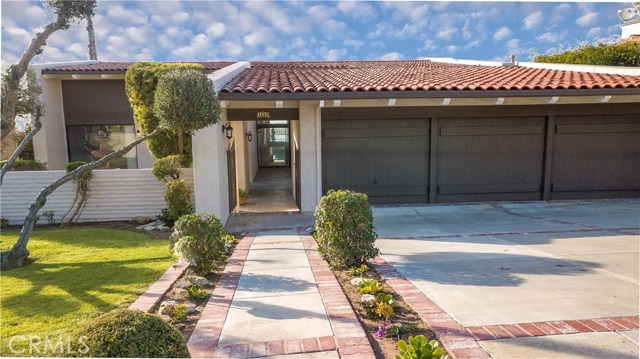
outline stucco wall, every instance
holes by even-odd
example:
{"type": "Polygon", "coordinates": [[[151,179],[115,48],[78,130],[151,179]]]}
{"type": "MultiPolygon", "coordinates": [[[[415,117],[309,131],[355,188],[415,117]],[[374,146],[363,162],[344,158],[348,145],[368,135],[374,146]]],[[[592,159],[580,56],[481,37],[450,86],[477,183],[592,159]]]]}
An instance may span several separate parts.
{"type": "MultiPolygon", "coordinates": [[[[80,218],[79,222],[105,221],[128,220],[136,216],[143,216],[156,217],[165,206],[164,198],[165,186],[163,182],[157,180],[152,174],[150,169],[114,170],[93,170],[94,176],[90,183],[90,196],[86,206],[80,218]]],[[[9,220],[11,224],[19,224],[23,221],[32,202],[42,189],[65,174],[65,171],[24,171],[24,172],[7,172],[0,191],[1,201],[1,215],[9,220]]],[[[57,221],[69,210],[75,196],[75,183],[69,182],[56,190],[53,194],[49,196],[45,206],[39,213],[49,210],[55,211],[55,217],[57,221]]],[[[191,169],[184,169],[181,178],[185,180],[189,187],[193,189],[193,173],[191,169]]],[[[46,222],[43,217],[41,221],[46,222]]]]}

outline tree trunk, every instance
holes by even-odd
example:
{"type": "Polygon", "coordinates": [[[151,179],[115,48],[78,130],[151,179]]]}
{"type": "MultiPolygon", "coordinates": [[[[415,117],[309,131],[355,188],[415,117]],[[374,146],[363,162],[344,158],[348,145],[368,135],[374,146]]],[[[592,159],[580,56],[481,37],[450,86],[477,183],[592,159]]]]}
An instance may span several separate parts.
{"type": "Polygon", "coordinates": [[[97,50],[95,36],[93,23],[92,16],[88,16],[87,19],[87,30],[89,42],[88,46],[89,50],[89,59],[92,60],[96,60],[98,59],[97,54],[97,50]]]}
{"type": "Polygon", "coordinates": [[[8,71],[8,77],[5,85],[6,95],[2,103],[0,127],[0,138],[3,139],[15,128],[16,107],[21,80],[25,74],[32,59],[41,52],[42,46],[46,45],[46,41],[49,36],[61,28],[61,24],[65,23],[67,16],[64,12],[60,12],[55,21],[47,25],[42,32],[36,34],[29,46],[22,55],[18,63],[11,66],[8,71]]]}
{"type": "Polygon", "coordinates": [[[20,154],[37,133],[42,127],[41,118],[42,114],[42,110],[41,106],[37,106],[34,118],[33,128],[21,142],[9,159],[5,165],[0,171],[0,186],[2,186],[3,180],[6,173],[12,166],[20,154]]]}
{"type": "Polygon", "coordinates": [[[0,254],[0,269],[4,270],[22,266],[27,258],[29,254],[27,247],[28,242],[36,222],[37,213],[46,203],[47,197],[62,185],[83,174],[104,166],[111,160],[125,154],[137,145],[156,134],[159,130],[157,129],[152,132],[130,143],[124,147],[98,160],[79,167],[75,170],[65,175],[43,189],[34,200],[24,221],[18,240],[11,249],[0,254]]]}

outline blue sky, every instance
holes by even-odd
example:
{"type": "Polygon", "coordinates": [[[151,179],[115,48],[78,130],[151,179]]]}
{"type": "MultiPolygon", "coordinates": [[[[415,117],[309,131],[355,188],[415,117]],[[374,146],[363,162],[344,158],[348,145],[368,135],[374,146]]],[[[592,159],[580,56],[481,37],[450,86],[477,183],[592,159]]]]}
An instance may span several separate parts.
{"type": "MultiPolygon", "coordinates": [[[[621,34],[616,10],[631,6],[631,3],[582,3],[560,2],[531,3],[519,2],[440,2],[288,1],[284,2],[270,1],[101,1],[98,6],[95,22],[99,59],[105,61],[127,61],[146,60],[169,61],[242,60],[341,60],[364,59],[413,59],[425,57],[448,57],[485,60],[507,60],[510,54],[515,54],[518,60],[527,61],[532,53],[549,53],[561,46],[567,47],[583,41],[591,42],[621,34]]],[[[50,20],[40,1],[3,1],[2,6],[2,65],[16,61],[34,34],[50,20]]],[[[85,25],[81,23],[73,29],[52,35],[42,55],[35,58],[33,63],[82,60],[87,58],[85,25]]]]}

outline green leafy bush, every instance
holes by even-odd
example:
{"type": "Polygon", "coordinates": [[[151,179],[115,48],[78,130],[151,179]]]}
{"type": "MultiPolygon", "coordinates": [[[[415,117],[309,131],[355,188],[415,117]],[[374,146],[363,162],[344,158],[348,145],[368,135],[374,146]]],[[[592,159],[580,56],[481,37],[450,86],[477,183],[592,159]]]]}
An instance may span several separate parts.
{"type": "Polygon", "coordinates": [[[230,234],[225,234],[222,236],[224,243],[225,243],[229,245],[233,245],[237,244],[238,240],[234,235],[230,234]]]}
{"type": "MultiPolygon", "coordinates": [[[[16,159],[12,166],[9,170],[12,171],[40,171],[47,170],[46,163],[35,160],[20,159],[16,159]]],[[[0,161],[0,168],[4,167],[8,161],[0,161]]]]}
{"type": "Polygon", "coordinates": [[[172,323],[181,322],[185,321],[187,318],[187,313],[186,306],[183,304],[177,304],[179,305],[172,306],[168,306],[164,309],[163,313],[165,314],[170,318],[172,323]]]}
{"type": "Polygon", "coordinates": [[[171,246],[174,254],[190,261],[194,266],[194,271],[200,275],[205,275],[225,260],[225,243],[223,237],[223,228],[218,218],[210,214],[198,213],[183,216],[175,223],[171,246]]]}
{"type": "Polygon", "coordinates": [[[554,63],[595,65],[612,66],[625,66],[640,67],[640,43],[628,41],[611,44],[598,43],[594,44],[579,44],[576,48],[568,50],[560,51],[551,55],[538,55],[533,58],[533,62],[554,63]]]}
{"type": "MultiPolygon", "coordinates": [[[[66,168],[66,172],[69,173],[73,171],[82,166],[87,164],[87,162],[83,161],[74,161],[68,163],[66,168]]],[[[74,179],[75,182],[82,181],[89,181],[93,176],[92,172],[90,171],[81,175],[76,179],[74,179]]]]}
{"type": "Polygon", "coordinates": [[[409,337],[409,345],[403,340],[398,341],[398,347],[400,351],[400,355],[396,355],[396,359],[438,359],[442,358],[445,359],[449,356],[443,356],[444,352],[442,348],[440,348],[437,341],[435,340],[428,342],[423,334],[415,337],[409,337]]]}
{"type": "Polygon", "coordinates": [[[379,318],[383,317],[388,320],[392,316],[395,314],[394,309],[397,305],[397,302],[394,300],[392,295],[387,293],[378,293],[373,300],[363,303],[363,307],[365,311],[366,316],[370,318],[379,318]]]}
{"type": "Polygon", "coordinates": [[[158,316],[139,311],[125,310],[117,310],[109,312],[93,321],[79,334],[86,337],[75,342],[81,342],[75,350],[80,355],[86,357],[139,358],[181,358],[190,357],[185,341],[179,332],[158,316]],[[81,343],[87,344],[85,348],[81,343]]]}
{"type": "Polygon", "coordinates": [[[196,299],[201,299],[205,298],[208,294],[206,291],[195,284],[191,285],[192,286],[187,287],[187,294],[189,298],[196,299]]]}
{"type": "Polygon", "coordinates": [[[175,222],[184,215],[192,213],[193,209],[191,201],[191,191],[183,180],[172,180],[166,183],[165,201],[167,208],[163,209],[158,217],[158,219],[168,227],[173,227],[175,222]]]}
{"type": "Polygon", "coordinates": [[[353,267],[348,270],[348,274],[355,277],[360,277],[369,270],[369,267],[365,264],[363,264],[359,267],[353,267]]]}
{"type": "Polygon", "coordinates": [[[376,280],[364,280],[358,284],[358,291],[362,294],[370,294],[375,295],[383,290],[383,288],[380,283],[376,280]]]}
{"type": "Polygon", "coordinates": [[[160,180],[167,182],[169,178],[173,180],[179,180],[181,173],[181,168],[184,164],[184,155],[171,155],[166,157],[156,159],[154,164],[152,170],[153,175],[160,180]]]}
{"type": "MultiPolygon", "coordinates": [[[[135,121],[144,135],[150,133],[158,127],[160,120],[154,112],[154,104],[155,94],[159,79],[164,74],[174,69],[192,69],[204,71],[203,65],[187,63],[167,63],[139,62],[130,66],[125,75],[125,90],[130,103],[133,109],[135,121]]],[[[169,129],[163,129],[155,136],[146,141],[148,148],[155,158],[163,158],[170,155],[179,154],[179,137],[182,137],[183,145],[183,153],[187,158],[191,158],[191,139],[188,131],[182,133],[182,136],[169,129]]]]}
{"type": "Polygon", "coordinates": [[[4,229],[9,227],[10,225],[10,224],[9,220],[5,217],[0,217],[0,228],[4,229]]]}
{"type": "Polygon", "coordinates": [[[162,127],[175,131],[186,130],[187,133],[217,123],[220,116],[220,106],[214,88],[214,84],[200,69],[186,68],[176,68],[165,73],[158,79],[154,100],[154,112],[160,121],[162,127]]]}
{"type": "Polygon", "coordinates": [[[332,268],[345,268],[364,264],[367,260],[376,256],[379,252],[374,243],[377,236],[373,223],[373,217],[367,195],[346,190],[330,191],[326,196],[322,197],[316,209],[315,216],[315,226],[319,252],[332,268]]]}

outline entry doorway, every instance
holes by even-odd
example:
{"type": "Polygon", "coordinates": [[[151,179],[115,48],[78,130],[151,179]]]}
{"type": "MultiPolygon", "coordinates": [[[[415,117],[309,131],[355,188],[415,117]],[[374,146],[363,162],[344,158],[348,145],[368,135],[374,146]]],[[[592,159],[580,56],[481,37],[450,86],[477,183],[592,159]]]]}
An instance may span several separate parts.
{"type": "Polygon", "coordinates": [[[258,163],[259,167],[291,167],[290,126],[289,121],[283,120],[277,121],[258,121],[257,125],[258,139],[258,163]]]}

